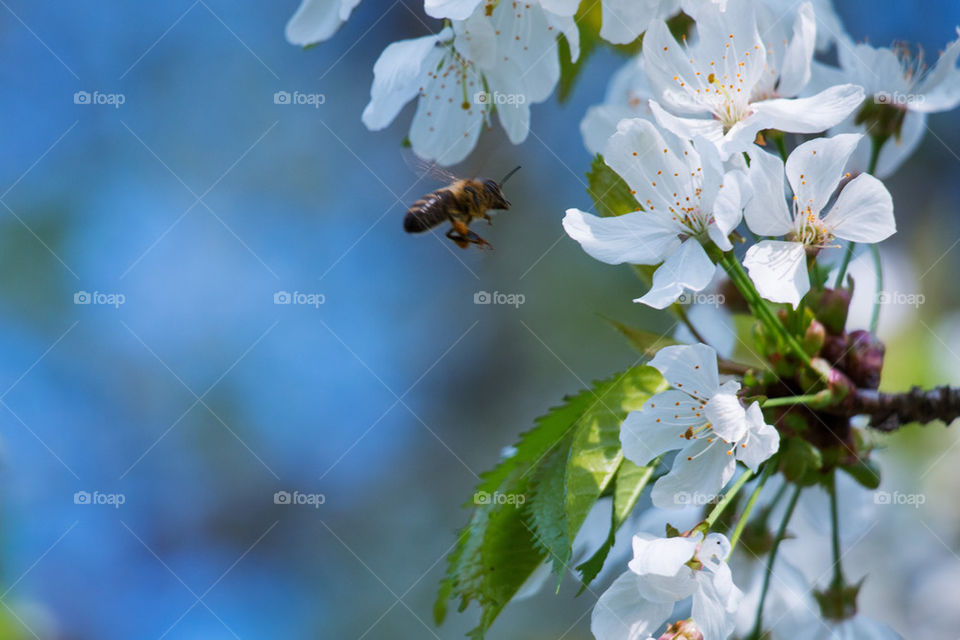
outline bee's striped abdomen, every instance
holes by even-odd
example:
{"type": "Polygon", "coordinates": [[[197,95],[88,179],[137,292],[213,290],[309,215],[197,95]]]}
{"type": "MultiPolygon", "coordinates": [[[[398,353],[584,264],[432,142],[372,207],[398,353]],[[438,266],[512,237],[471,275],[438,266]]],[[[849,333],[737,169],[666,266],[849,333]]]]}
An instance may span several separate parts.
{"type": "Polygon", "coordinates": [[[453,196],[448,189],[440,189],[429,194],[420,199],[410,207],[404,218],[403,226],[405,231],[409,233],[417,233],[426,231],[450,219],[448,209],[456,204],[453,196]]]}

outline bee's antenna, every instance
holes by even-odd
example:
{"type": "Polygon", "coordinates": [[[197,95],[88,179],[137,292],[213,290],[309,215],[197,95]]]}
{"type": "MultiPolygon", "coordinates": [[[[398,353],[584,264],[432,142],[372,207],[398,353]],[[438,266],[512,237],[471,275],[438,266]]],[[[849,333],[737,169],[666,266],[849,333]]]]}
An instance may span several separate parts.
{"type": "Polygon", "coordinates": [[[520,169],[521,169],[521,166],[517,166],[506,174],[506,175],[499,183],[501,187],[502,187],[505,182],[515,173],[520,169]]]}

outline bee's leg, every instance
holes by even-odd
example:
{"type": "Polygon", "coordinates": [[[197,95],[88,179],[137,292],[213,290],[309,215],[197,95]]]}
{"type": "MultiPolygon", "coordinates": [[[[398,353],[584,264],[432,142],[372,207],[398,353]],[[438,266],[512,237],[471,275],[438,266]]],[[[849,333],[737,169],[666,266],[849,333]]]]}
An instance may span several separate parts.
{"type": "Polygon", "coordinates": [[[493,249],[492,245],[473,231],[467,231],[467,240],[481,248],[493,249]]]}
{"type": "Polygon", "coordinates": [[[469,246],[470,242],[457,232],[455,229],[451,228],[451,229],[447,231],[446,236],[447,237],[455,242],[461,249],[465,249],[469,246]]]}
{"type": "Polygon", "coordinates": [[[452,240],[462,249],[466,249],[472,241],[468,238],[471,233],[466,224],[454,218],[451,218],[452,228],[447,232],[446,236],[452,240]]]}

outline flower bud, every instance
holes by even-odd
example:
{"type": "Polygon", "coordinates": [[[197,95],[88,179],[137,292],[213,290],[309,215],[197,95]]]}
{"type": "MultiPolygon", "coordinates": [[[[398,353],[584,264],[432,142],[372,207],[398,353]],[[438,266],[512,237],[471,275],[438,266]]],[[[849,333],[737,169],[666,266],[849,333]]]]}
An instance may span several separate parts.
{"type": "Polygon", "coordinates": [[[824,325],[816,320],[812,320],[803,338],[802,342],[805,352],[812,356],[817,355],[824,346],[826,338],[826,331],[824,325]]]}
{"type": "Polygon", "coordinates": [[[703,635],[697,628],[694,622],[690,619],[678,621],[672,624],[666,629],[665,633],[660,636],[657,640],[703,640],[703,635]]]}
{"type": "Polygon", "coordinates": [[[885,352],[885,345],[869,332],[862,329],[851,333],[849,337],[850,344],[849,349],[845,357],[844,370],[853,382],[860,388],[875,389],[879,387],[885,352]]]}
{"type": "Polygon", "coordinates": [[[848,289],[827,289],[811,292],[811,298],[809,302],[810,308],[816,309],[816,317],[824,326],[829,334],[838,335],[842,334],[847,321],[849,307],[853,291],[852,287],[848,289]]]}

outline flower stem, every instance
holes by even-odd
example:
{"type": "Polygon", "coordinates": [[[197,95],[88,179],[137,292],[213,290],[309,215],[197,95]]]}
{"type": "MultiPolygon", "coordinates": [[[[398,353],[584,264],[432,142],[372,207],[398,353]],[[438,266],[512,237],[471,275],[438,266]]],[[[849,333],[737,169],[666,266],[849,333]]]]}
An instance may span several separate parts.
{"type": "Polygon", "coordinates": [[[726,492],[724,496],[714,507],[704,522],[708,530],[713,527],[717,520],[726,508],[733,500],[746,482],[752,478],[754,474],[750,469],[746,469],[741,475],[733,486],[726,492]]]}
{"type": "Polygon", "coordinates": [[[747,502],[741,515],[730,537],[731,553],[736,546],[749,519],[760,494],[769,478],[778,466],[778,459],[776,455],[766,462],[763,473],[747,502]]]}
{"type": "Polygon", "coordinates": [[[731,252],[724,255],[720,262],[751,308],[759,319],[773,332],[779,335],[793,354],[805,364],[809,366],[812,360],[793,335],[788,332],[786,328],[765,300],[760,296],[746,272],[734,254],[731,252]]]}
{"type": "Polygon", "coordinates": [[[769,398],[761,403],[762,408],[768,408],[784,406],[790,406],[798,404],[818,405],[830,399],[829,393],[825,396],[819,393],[801,395],[786,397],[769,398]]]}
{"type": "Polygon", "coordinates": [[[832,586],[840,588],[845,584],[843,574],[841,560],[839,527],[838,502],[836,484],[836,469],[830,479],[830,513],[832,529],[832,552],[834,561],[833,568],[833,579],[832,586]]]}
{"type": "Polygon", "coordinates": [[[876,288],[870,323],[870,334],[876,334],[879,321],[880,305],[880,301],[884,286],[883,277],[883,273],[879,250],[877,244],[872,244],[870,247],[873,259],[876,278],[876,288]]]}
{"type": "Polygon", "coordinates": [[[766,571],[762,585],[754,626],[748,637],[751,640],[757,640],[762,637],[762,615],[771,580],[774,564],[779,547],[785,536],[787,527],[791,519],[803,487],[798,485],[791,497],[775,538],[768,560],[766,571]]]}

